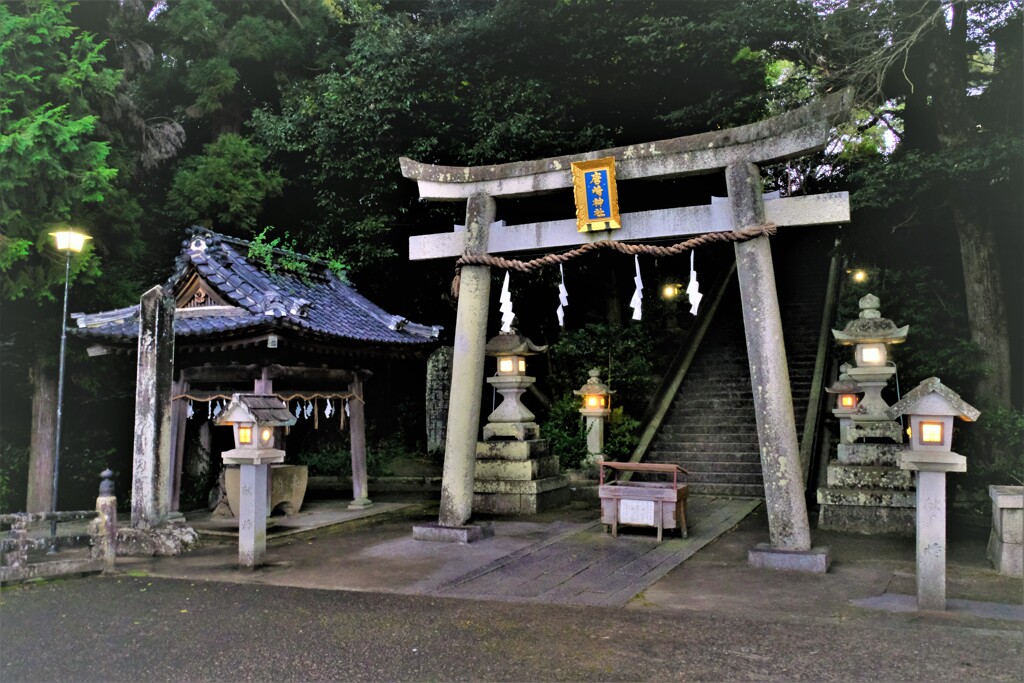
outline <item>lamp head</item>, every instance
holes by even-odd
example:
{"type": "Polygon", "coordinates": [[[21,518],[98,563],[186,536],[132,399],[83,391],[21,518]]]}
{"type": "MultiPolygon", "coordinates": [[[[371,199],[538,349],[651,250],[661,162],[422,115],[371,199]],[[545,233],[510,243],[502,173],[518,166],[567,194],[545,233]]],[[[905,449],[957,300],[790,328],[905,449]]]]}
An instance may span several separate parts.
{"type": "Polygon", "coordinates": [[[82,251],[86,240],[93,239],[87,235],[68,228],[49,233],[54,238],[56,249],[60,251],[77,253],[82,251]]]}

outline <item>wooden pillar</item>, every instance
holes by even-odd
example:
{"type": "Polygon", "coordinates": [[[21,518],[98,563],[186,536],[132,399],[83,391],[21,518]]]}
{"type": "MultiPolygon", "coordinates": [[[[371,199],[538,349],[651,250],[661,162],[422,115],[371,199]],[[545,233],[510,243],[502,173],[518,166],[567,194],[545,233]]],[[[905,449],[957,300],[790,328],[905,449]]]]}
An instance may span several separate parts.
{"type": "Polygon", "coordinates": [[[172,483],[171,456],[171,387],[173,375],[174,341],[173,327],[175,312],[174,300],[158,286],[144,293],[140,302],[140,325],[137,361],[136,407],[131,506],[131,524],[133,528],[149,529],[161,524],[170,513],[172,483]]]}
{"type": "MultiPolygon", "coordinates": [[[[170,510],[175,512],[180,510],[180,498],[186,436],[188,399],[180,398],[172,401],[171,435],[172,453],[172,459],[171,470],[173,474],[173,483],[170,510]]],[[[172,384],[171,396],[183,395],[189,391],[189,383],[180,379],[172,384]]]]}
{"type": "MultiPolygon", "coordinates": [[[[755,408],[771,542],[773,548],[790,551],[809,551],[810,535],[788,370],[770,244],[766,236],[735,244],[735,249],[748,357],[755,408]]],[[[736,163],[725,169],[731,211],[736,229],[765,222],[760,170],[752,163],[736,163]]]]}
{"type": "Polygon", "coordinates": [[[39,357],[30,372],[30,379],[33,387],[32,406],[32,423],[26,505],[25,509],[28,513],[51,511],[52,485],[54,465],[56,399],[56,378],[52,370],[48,369],[43,359],[39,357]]]}
{"type": "Polygon", "coordinates": [[[363,376],[367,375],[366,371],[356,370],[349,389],[353,396],[348,402],[349,408],[349,418],[352,473],[353,500],[348,509],[361,509],[373,505],[368,496],[368,483],[366,459],[365,416],[364,405],[363,376]]]}
{"type": "MultiPolygon", "coordinates": [[[[474,265],[462,267],[454,341],[454,351],[439,518],[439,526],[455,527],[464,525],[471,518],[476,452],[480,419],[490,287],[490,266],[474,265]]],[[[477,255],[486,254],[490,224],[494,221],[496,209],[494,199],[486,194],[475,194],[467,200],[466,228],[467,232],[466,253],[477,255]]]]}

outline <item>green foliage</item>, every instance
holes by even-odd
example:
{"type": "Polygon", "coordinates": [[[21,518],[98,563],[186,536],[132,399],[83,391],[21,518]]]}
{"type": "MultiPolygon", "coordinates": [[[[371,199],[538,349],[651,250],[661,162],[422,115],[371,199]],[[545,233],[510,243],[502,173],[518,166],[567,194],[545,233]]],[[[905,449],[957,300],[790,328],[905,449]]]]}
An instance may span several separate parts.
{"type": "Polygon", "coordinates": [[[0,514],[25,511],[26,484],[28,474],[29,452],[28,448],[17,447],[9,443],[0,444],[0,514]]]}
{"type": "MultiPolygon", "coordinates": [[[[104,66],[103,42],[71,25],[69,18],[70,4],[48,0],[33,0],[18,4],[0,4],[0,168],[0,233],[0,297],[7,300],[28,296],[40,301],[52,298],[51,288],[63,283],[63,258],[58,263],[47,246],[49,226],[79,218],[88,205],[103,202],[118,172],[109,165],[110,145],[97,136],[98,113],[95,102],[112,94],[121,74],[104,66]]],[[[99,261],[92,249],[74,259],[72,275],[99,275],[99,261]]]]}
{"type": "Polygon", "coordinates": [[[219,227],[233,227],[248,231],[253,229],[264,201],[281,193],[284,183],[282,176],[277,170],[267,167],[267,152],[257,144],[239,135],[229,133],[220,136],[215,142],[205,146],[203,154],[186,159],[175,175],[168,198],[168,209],[183,222],[197,221],[209,226],[215,221],[219,227]]]}
{"type": "Polygon", "coordinates": [[[959,433],[966,432],[966,437],[958,448],[968,459],[967,479],[978,488],[984,490],[989,485],[1024,485],[1024,411],[999,406],[982,409],[981,415],[976,423],[964,425],[958,429],[959,433]]]}
{"type": "MultiPolygon", "coordinates": [[[[350,444],[348,433],[338,433],[327,437],[320,438],[308,448],[295,454],[295,464],[309,466],[309,476],[352,476],[350,444]]],[[[395,459],[411,455],[395,436],[367,443],[367,476],[386,476],[390,474],[390,465],[395,459]]]]}
{"type": "Polygon", "coordinates": [[[558,457],[562,469],[578,469],[587,454],[586,430],[584,418],[579,412],[580,403],[578,398],[570,394],[561,396],[553,402],[546,419],[541,425],[541,434],[548,442],[551,455],[558,457]]]}

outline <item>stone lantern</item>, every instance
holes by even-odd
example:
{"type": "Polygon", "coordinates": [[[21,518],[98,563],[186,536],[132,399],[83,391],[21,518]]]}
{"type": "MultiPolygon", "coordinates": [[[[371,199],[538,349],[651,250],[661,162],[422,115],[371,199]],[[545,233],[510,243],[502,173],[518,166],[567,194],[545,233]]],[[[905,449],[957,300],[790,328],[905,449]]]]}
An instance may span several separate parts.
{"type": "Polygon", "coordinates": [[[843,330],[831,330],[838,345],[853,347],[854,363],[841,365],[839,379],[825,390],[837,398],[831,412],[839,422],[839,441],[834,458],[828,461],[825,486],[818,489],[819,529],[864,533],[912,533],[914,525],[914,504],[913,479],[910,473],[897,468],[897,457],[902,451],[903,436],[901,424],[892,420],[887,414],[888,406],[881,393],[896,372],[895,365],[889,359],[889,345],[905,342],[909,326],[898,327],[891,320],[881,317],[878,297],[869,294],[859,299],[860,316],[846,324],[843,330]]]}
{"type": "Polygon", "coordinates": [[[869,293],[859,300],[860,313],[858,319],[849,322],[842,331],[831,330],[837,343],[844,346],[854,346],[856,366],[847,368],[846,375],[862,389],[865,394],[848,420],[840,420],[841,442],[850,443],[861,437],[883,437],[897,441],[901,440],[900,427],[885,415],[888,405],[880,394],[897,370],[888,362],[888,345],[903,343],[906,339],[909,326],[897,327],[891,320],[881,317],[878,297],[869,293]]]}
{"type": "Polygon", "coordinates": [[[539,438],[539,427],[534,421],[535,415],[521,403],[521,395],[537,380],[526,375],[526,357],[545,351],[547,347],[534,345],[530,340],[514,331],[501,333],[489,340],[485,347],[485,353],[497,359],[497,373],[486,380],[502,397],[502,401],[488,417],[488,423],[483,430],[484,441],[503,438],[523,441],[539,438]]]}
{"type": "Polygon", "coordinates": [[[850,417],[855,414],[860,401],[860,395],[865,392],[857,383],[850,378],[847,372],[849,365],[845,364],[841,368],[841,373],[837,381],[825,389],[826,392],[836,396],[836,403],[832,411],[835,416],[841,419],[850,417]]]}
{"type": "Polygon", "coordinates": [[[600,380],[600,369],[594,368],[589,371],[590,376],[587,382],[578,390],[574,390],[574,394],[582,397],[582,407],[579,412],[586,418],[588,460],[592,464],[598,460],[603,453],[604,439],[604,424],[611,412],[611,394],[616,393],[600,380]]]}
{"type": "Polygon", "coordinates": [[[526,375],[526,358],[546,350],[547,346],[536,346],[529,339],[513,331],[500,333],[486,343],[485,353],[497,359],[497,373],[485,380],[502,395],[502,402],[488,417],[482,433],[483,439],[477,443],[474,473],[472,509],[478,512],[496,514],[531,514],[569,502],[568,477],[560,473],[559,457],[551,455],[547,439],[541,438],[534,414],[521,403],[521,395],[535,382],[535,378],[526,375]]]}
{"type": "Polygon", "coordinates": [[[966,472],[966,458],[951,451],[953,417],[968,421],[975,421],[981,413],[934,377],[926,380],[886,411],[892,420],[905,415],[910,419],[910,442],[897,459],[900,469],[916,472],[916,517],[918,609],[944,610],[946,606],[945,586],[946,522],[946,472],[966,472]]]}
{"type": "Polygon", "coordinates": [[[284,461],[285,451],[275,448],[280,428],[295,424],[295,417],[291,415],[283,401],[274,396],[234,394],[230,403],[217,421],[217,425],[232,426],[236,448],[222,452],[223,463],[240,465],[239,480],[239,563],[241,567],[254,568],[263,564],[266,550],[266,520],[268,509],[270,465],[284,461]]]}

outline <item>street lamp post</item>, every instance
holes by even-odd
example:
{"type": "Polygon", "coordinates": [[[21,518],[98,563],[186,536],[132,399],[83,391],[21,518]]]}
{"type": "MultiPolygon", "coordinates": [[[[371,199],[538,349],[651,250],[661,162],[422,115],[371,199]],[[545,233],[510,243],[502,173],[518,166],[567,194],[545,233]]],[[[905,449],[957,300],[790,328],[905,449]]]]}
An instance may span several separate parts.
{"type": "MultiPolygon", "coordinates": [[[[50,509],[51,513],[56,513],[61,445],[62,413],[66,348],[66,338],[70,273],[71,254],[80,252],[89,236],[67,229],[50,233],[55,239],[56,250],[66,252],[65,282],[63,308],[63,315],[61,321],[61,343],[59,361],[58,384],[53,471],[50,509]]],[[[56,533],[57,521],[53,517],[50,530],[51,540],[50,554],[56,553],[56,533]]]]}

